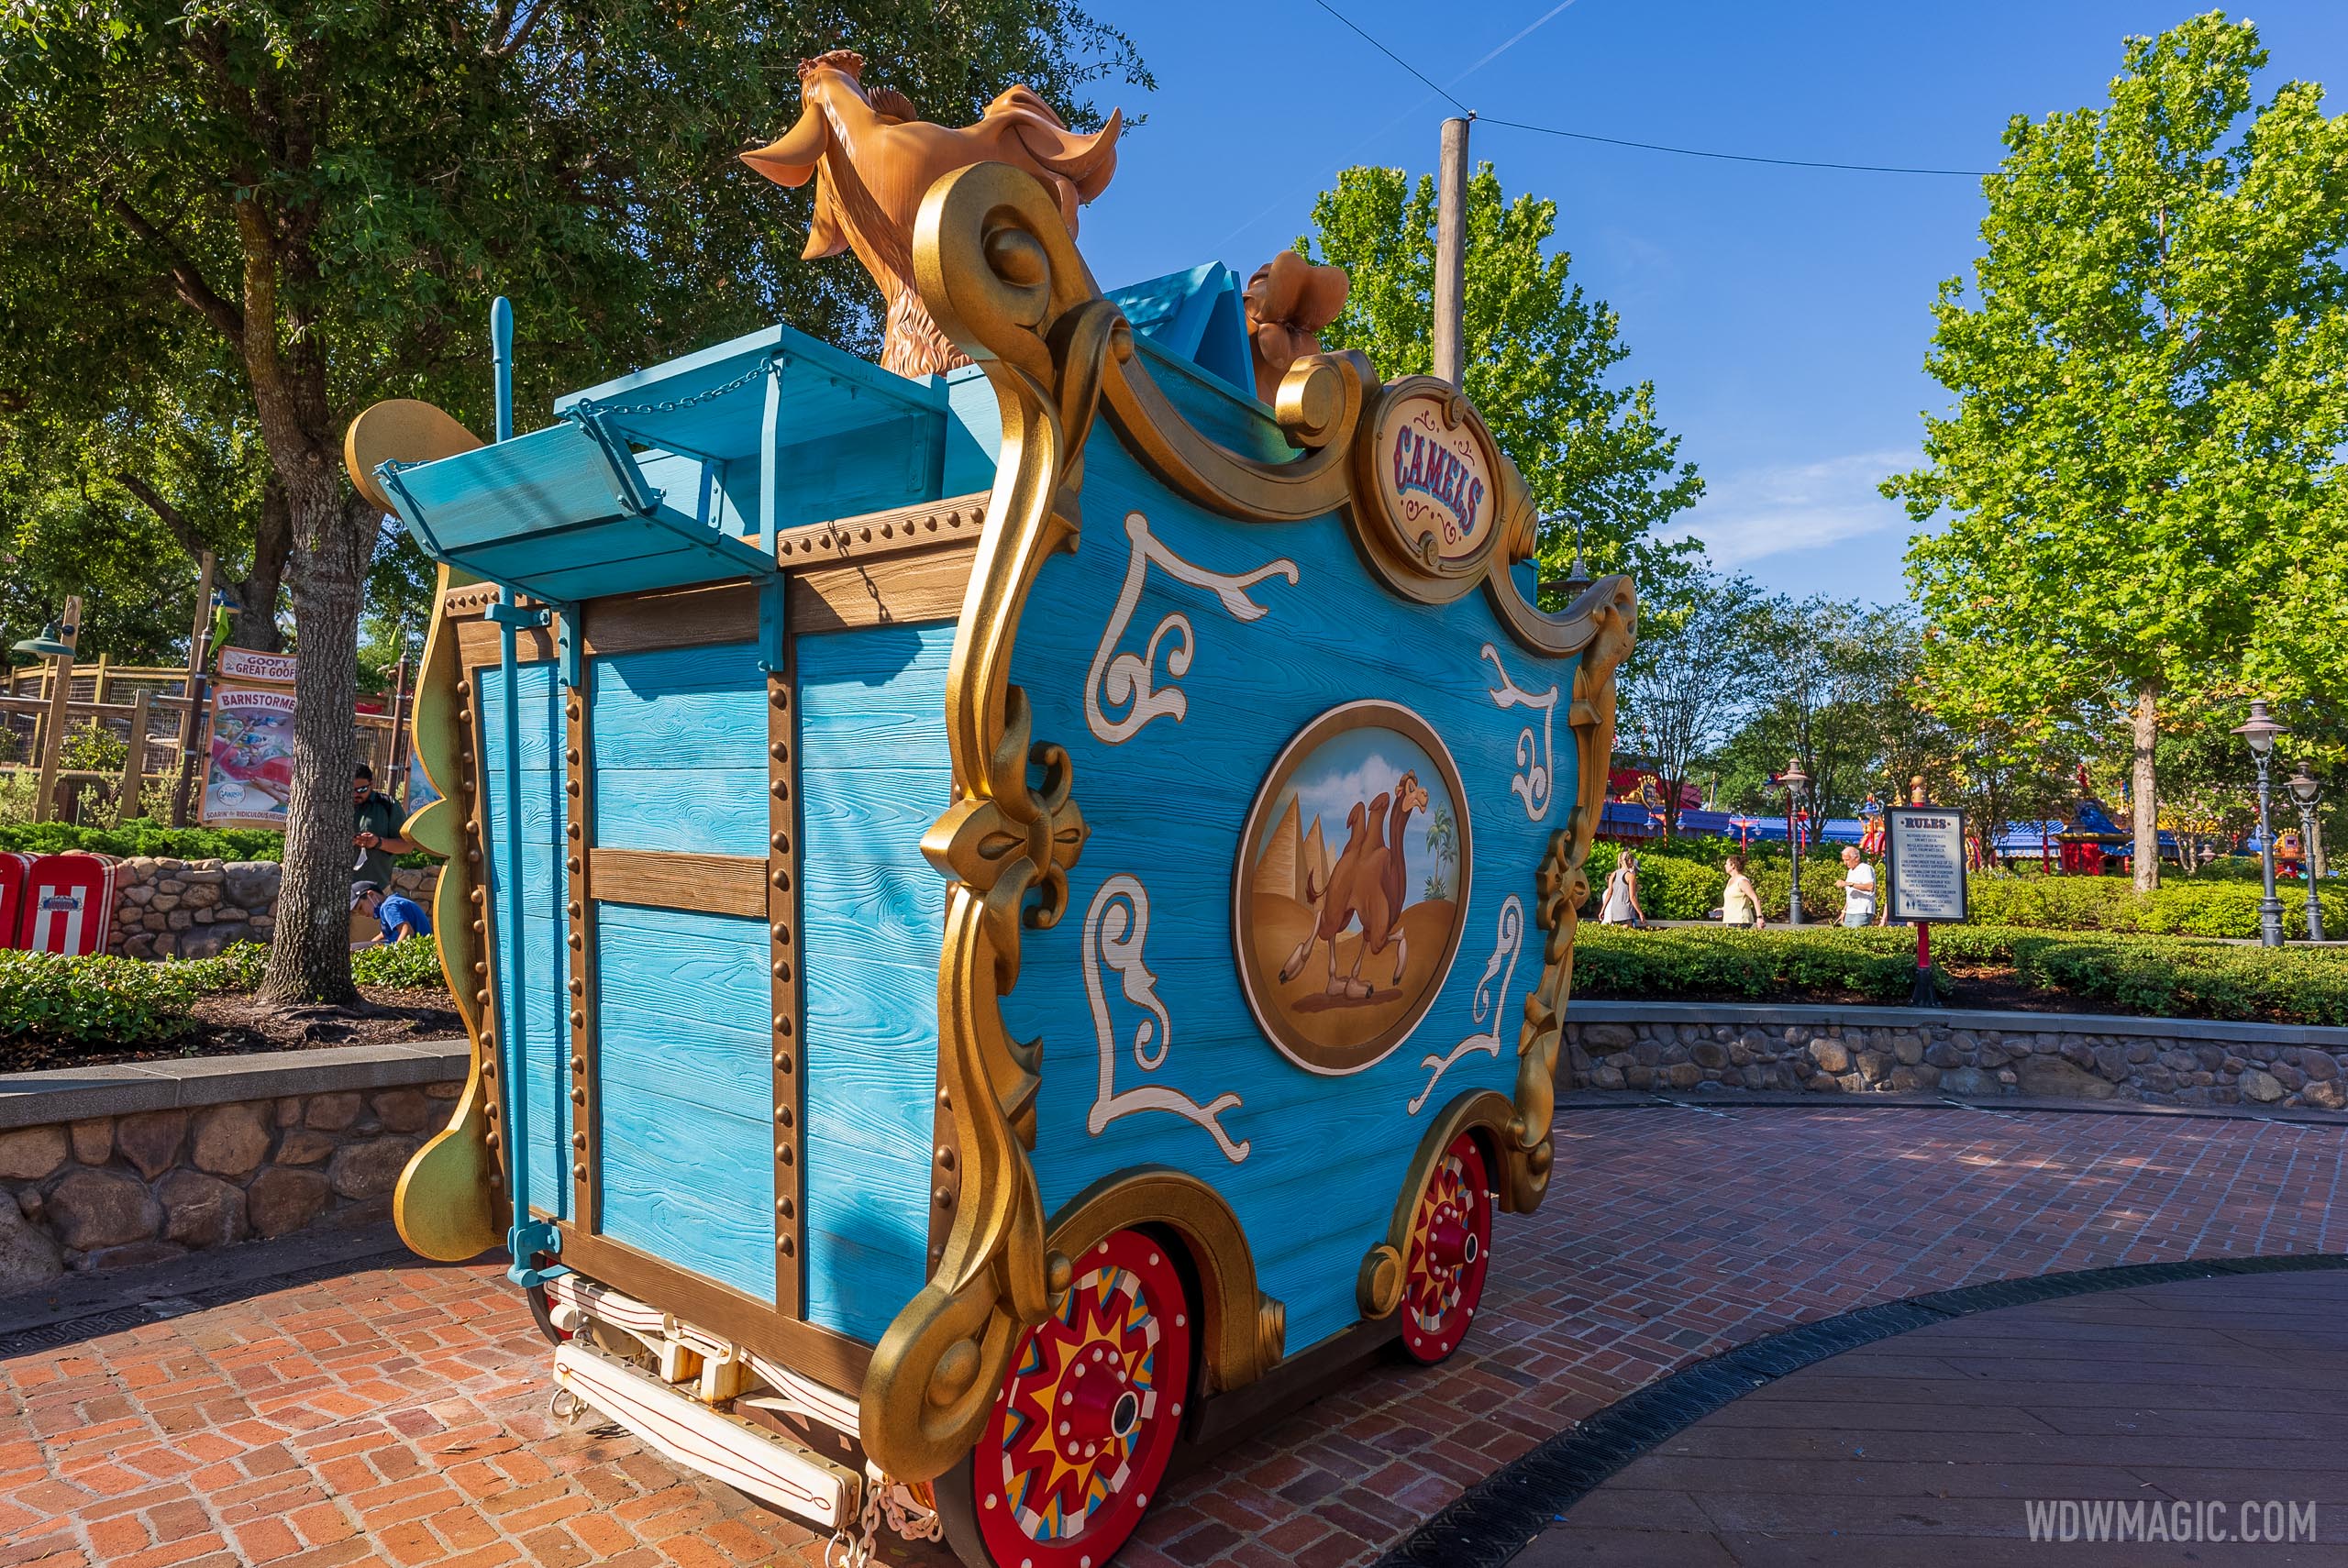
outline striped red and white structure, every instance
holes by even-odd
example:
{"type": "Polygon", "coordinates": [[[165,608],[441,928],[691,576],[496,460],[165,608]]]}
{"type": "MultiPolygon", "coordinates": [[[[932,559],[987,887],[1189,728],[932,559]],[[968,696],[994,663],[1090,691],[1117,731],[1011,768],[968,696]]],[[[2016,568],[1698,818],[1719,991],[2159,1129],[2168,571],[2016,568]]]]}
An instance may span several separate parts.
{"type": "Polygon", "coordinates": [[[112,923],[115,884],[115,864],[107,858],[80,851],[43,856],[33,861],[26,875],[21,946],[28,950],[80,956],[105,952],[112,923]]]}

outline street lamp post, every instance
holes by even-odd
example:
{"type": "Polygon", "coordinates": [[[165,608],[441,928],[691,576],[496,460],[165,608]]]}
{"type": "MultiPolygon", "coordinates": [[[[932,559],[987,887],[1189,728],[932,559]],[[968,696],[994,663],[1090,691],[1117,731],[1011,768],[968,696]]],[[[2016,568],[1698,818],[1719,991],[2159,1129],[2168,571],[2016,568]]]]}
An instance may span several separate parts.
{"type": "Polygon", "coordinates": [[[2325,941],[2316,876],[2317,812],[2320,795],[2320,782],[2310,775],[2304,760],[2299,761],[2286,784],[2298,808],[2302,832],[2302,861],[2307,881],[2307,922],[2309,941],[2319,943],[2325,941]]]}
{"type": "Polygon", "coordinates": [[[2287,732],[2287,728],[2269,716],[2265,700],[2253,700],[2249,720],[2231,732],[2243,736],[2253,751],[2257,780],[2258,814],[2264,891],[2260,906],[2261,944],[2271,948],[2282,946],[2281,905],[2276,888],[2274,845],[2270,822],[2269,760],[2276,737],[2287,732]]]}
{"type": "Polygon", "coordinates": [[[1791,883],[1788,924],[1800,927],[1805,922],[1800,887],[1801,849],[1797,824],[1797,817],[1809,778],[1801,770],[1796,757],[1779,778],[1787,792],[1787,816],[1789,845],[1792,856],[1791,883]]]}

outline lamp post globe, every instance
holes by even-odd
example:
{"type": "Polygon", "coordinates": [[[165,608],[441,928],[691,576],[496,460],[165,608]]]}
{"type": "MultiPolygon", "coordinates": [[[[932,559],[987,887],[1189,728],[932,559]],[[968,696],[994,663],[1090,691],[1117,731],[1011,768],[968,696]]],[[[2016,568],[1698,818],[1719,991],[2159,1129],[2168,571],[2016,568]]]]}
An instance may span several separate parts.
{"type": "Polygon", "coordinates": [[[2294,771],[2285,783],[2298,808],[2302,834],[2302,860],[2307,884],[2307,923],[2309,941],[2320,943],[2326,940],[2320,904],[2317,878],[2318,807],[2320,802],[2320,783],[2309,773],[2304,758],[2296,764],[2294,771]]]}
{"type": "Polygon", "coordinates": [[[2250,746],[2255,766],[2264,895],[2260,903],[2261,942],[2265,947],[2282,946],[2281,905],[2276,888],[2274,845],[2270,820],[2270,786],[2269,763],[2276,737],[2287,732],[2287,727],[2270,717],[2265,700],[2253,700],[2249,720],[2231,732],[2243,736],[2250,746]]]}
{"type": "Polygon", "coordinates": [[[1793,927],[1805,923],[1800,885],[1801,846],[1798,830],[1798,817],[1810,780],[1796,757],[1778,777],[1787,792],[1787,817],[1789,847],[1791,854],[1791,880],[1788,923],[1793,927]]]}

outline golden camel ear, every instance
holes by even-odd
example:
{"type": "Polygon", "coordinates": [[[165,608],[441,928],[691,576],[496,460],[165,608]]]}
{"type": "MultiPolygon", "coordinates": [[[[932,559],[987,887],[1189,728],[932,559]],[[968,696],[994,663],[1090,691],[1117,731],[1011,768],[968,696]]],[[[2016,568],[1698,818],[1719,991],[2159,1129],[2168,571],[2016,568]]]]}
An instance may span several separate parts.
{"type": "Polygon", "coordinates": [[[1013,88],[989,107],[989,116],[1001,112],[1012,116],[1012,127],[1022,147],[1042,168],[1066,179],[1073,185],[1079,201],[1090,202],[1103,191],[1115,171],[1117,142],[1122,131],[1122,111],[1113,111],[1100,130],[1088,137],[1070,132],[1035,94],[1024,88],[1013,88]]]}
{"type": "Polygon", "coordinates": [[[821,109],[811,103],[805,106],[799,120],[781,138],[762,147],[747,150],[739,155],[745,163],[781,186],[794,187],[803,184],[814,172],[830,140],[829,126],[821,109]]]}

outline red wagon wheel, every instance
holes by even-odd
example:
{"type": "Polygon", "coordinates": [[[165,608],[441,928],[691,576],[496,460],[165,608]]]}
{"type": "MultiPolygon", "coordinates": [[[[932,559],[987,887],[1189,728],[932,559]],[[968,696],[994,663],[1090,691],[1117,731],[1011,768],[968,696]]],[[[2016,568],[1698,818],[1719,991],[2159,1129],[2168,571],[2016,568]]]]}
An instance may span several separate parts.
{"type": "Polygon", "coordinates": [[[1401,1299],[1402,1347],[1412,1358],[1428,1364],[1448,1357],[1463,1338],[1479,1302],[1489,1261],[1492,1209],[1487,1165],[1474,1136],[1464,1132],[1450,1144],[1431,1173],[1412,1219],[1401,1299]]]}
{"type": "Polygon", "coordinates": [[[971,1458],[941,1484],[939,1499],[949,1542],[965,1561],[992,1568],[1102,1568],[1137,1527],[1169,1463],[1189,1388],[1194,1339],[1187,1297],[1168,1248],[1145,1233],[1118,1231],[1075,1262],[1075,1280],[1060,1310],[1030,1331],[1021,1344],[971,1458]]]}

